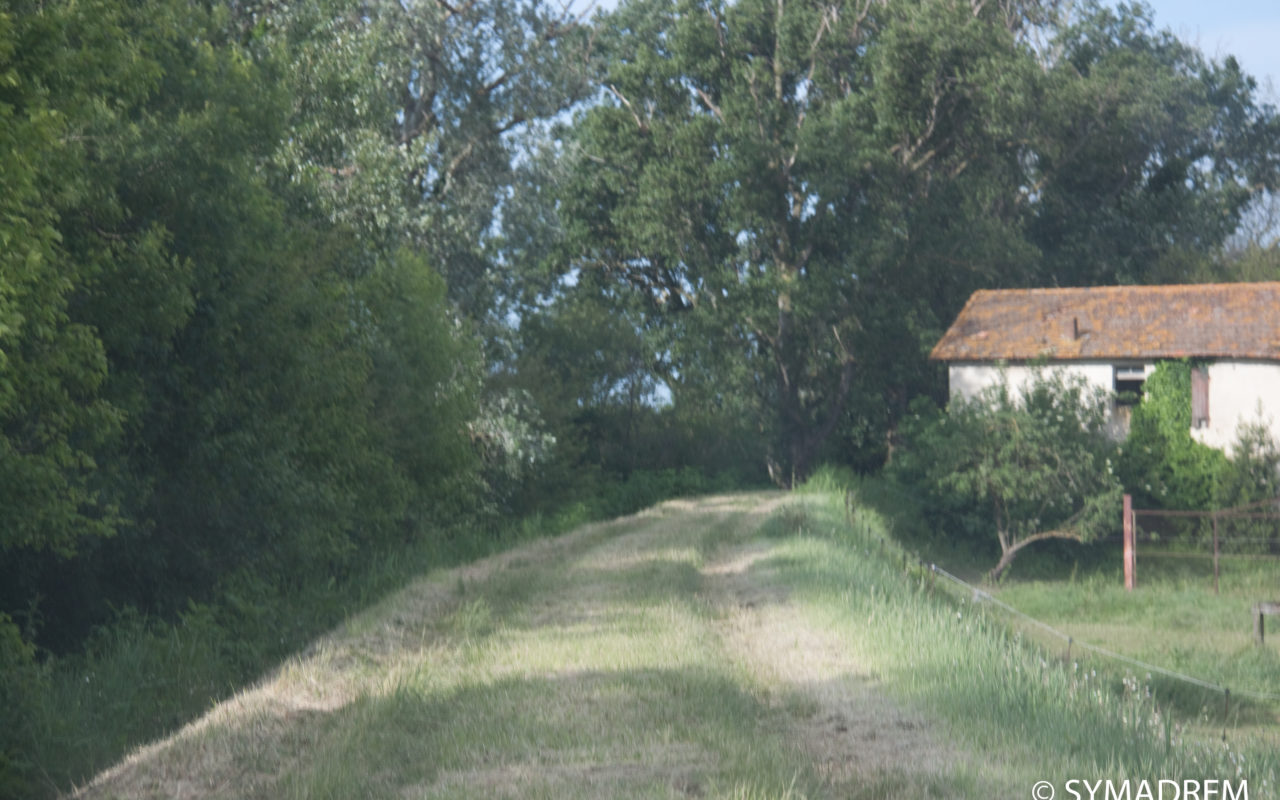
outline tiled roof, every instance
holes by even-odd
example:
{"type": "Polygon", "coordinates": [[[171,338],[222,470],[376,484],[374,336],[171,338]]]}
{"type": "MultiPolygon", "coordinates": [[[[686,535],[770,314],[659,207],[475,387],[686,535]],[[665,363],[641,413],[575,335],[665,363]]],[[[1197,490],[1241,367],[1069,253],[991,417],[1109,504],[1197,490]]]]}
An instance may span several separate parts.
{"type": "Polygon", "coordinates": [[[1222,357],[1280,360],[1280,282],[976,291],[929,357],[944,361],[1016,361],[1044,358],[1052,360],[1133,359],[1193,357],[1222,357]]]}

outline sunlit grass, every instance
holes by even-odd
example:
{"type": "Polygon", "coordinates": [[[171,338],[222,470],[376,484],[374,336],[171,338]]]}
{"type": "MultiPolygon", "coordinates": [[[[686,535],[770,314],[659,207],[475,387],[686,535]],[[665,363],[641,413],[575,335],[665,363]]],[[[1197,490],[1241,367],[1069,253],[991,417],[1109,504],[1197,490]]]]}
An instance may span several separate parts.
{"type": "Polygon", "coordinates": [[[1086,663],[1071,665],[1010,629],[1006,621],[932,584],[888,539],[885,518],[832,492],[799,496],[757,495],[672,503],[614,524],[596,526],[457,570],[430,575],[350,620],[252,691],[243,693],[167,743],[144,752],[102,779],[87,796],[319,798],[594,797],[841,798],[1023,796],[1038,779],[1249,775],[1254,797],[1266,797],[1277,771],[1275,754],[1198,739],[1140,679],[1086,663]]]}
{"type": "Polygon", "coordinates": [[[756,527],[747,511],[758,499],[656,511],[503,559],[493,565],[428,578],[353,619],[275,677],[159,752],[101,785],[102,797],[123,786],[129,796],[163,796],[175,783],[157,778],[184,763],[206,777],[197,796],[324,797],[400,797],[807,796],[817,783],[794,745],[778,734],[785,711],[773,707],[738,680],[739,669],[723,657],[714,628],[718,614],[705,595],[701,567],[712,550],[756,527]]]}
{"type": "MultiPolygon", "coordinates": [[[[887,684],[950,720],[957,734],[975,741],[983,751],[1016,756],[1011,762],[1033,763],[1039,776],[1227,777],[1252,776],[1255,796],[1271,796],[1280,768],[1273,721],[1260,739],[1258,710],[1237,701],[1235,716],[1223,720],[1220,693],[1205,700],[1204,690],[1177,684],[1077,650],[1066,663],[1061,642],[1031,635],[1033,629],[995,608],[934,582],[911,561],[905,574],[896,557],[869,558],[886,534],[887,520],[869,507],[854,508],[852,521],[836,522],[845,512],[836,496],[807,500],[808,523],[798,528],[816,539],[795,544],[822,551],[804,559],[793,559],[796,578],[821,605],[845,611],[848,637],[866,642],[868,654],[883,668],[887,684]]],[[[1178,638],[1177,620],[1200,619],[1190,611],[1203,598],[1179,599],[1178,585],[1140,601],[1093,586],[1067,583],[1001,590],[1001,598],[1034,615],[1088,633],[1102,634],[1104,627],[1088,622],[1091,609],[1104,619],[1133,621],[1133,626],[1100,638],[1121,651],[1182,656],[1172,661],[1181,665],[1213,658],[1214,642],[1210,636],[1182,649],[1167,643],[1178,638]],[[1160,630],[1172,621],[1172,638],[1160,630]]],[[[1218,660],[1270,661],[1270,655],[1229,651],[1218,660]]],[[[1256,676],[1276,674],[1264,663],[1256,676]]]]}

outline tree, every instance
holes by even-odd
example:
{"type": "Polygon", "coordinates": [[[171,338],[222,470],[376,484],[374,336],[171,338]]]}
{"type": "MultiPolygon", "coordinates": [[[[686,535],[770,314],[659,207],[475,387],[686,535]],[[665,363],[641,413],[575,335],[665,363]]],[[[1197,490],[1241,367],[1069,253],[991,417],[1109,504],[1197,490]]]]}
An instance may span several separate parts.
{"type": "MultiPolygon", "coordinates": [[[[145,92],[151,77],[122,31],[129,15],[93,2],[70,8],[13,2],[0,6],[0,552],[7,561],[26,551],[68,557],[88,543],[115,532],[120,522],[119,508],[97,473],[99,461],[119,442],[124,413],[104,386],[109,373],[103,344],[93,326],[75,313],[76,290],[95,278],[103,260],[95,252],[82,259],[63,224],[69,206],[89,207],[98,198],[81,126],[108,113],[95,94],[108,83],[121,98],[145,92]]],[[[119,250],[131,252],[141,272],[155,263],[156,240],[142,231],[113,242],[119,250]]]]}
{"type": "Polygon", "coordinates": [[[1256,83],[1232,57],[1214,62],[1167,31],[1155,29],[1149,9],[1139,4],[1103,5],[1092,1],[1081,6],[1079,16],[1054,36],[1047,67],[1040,142],[1030,154],[1029,190],[1036,196],[1028,236],[1045,257],[1034,278],[1042,285],[1068,286],[1196,280],[1243,220],[1256,199],[1276,187],[1279,165],[1275,158],[1280,126],[1275,107],[1259,102],[1256,83]]]}
{"type": "MultiPolygon", "coordinates": [[[[316,130],[341,138],[354,127],[394,126],[394,107],[356,102],[356,113],[323,123],[302,93],[286,41],[266,34],[266,23],[241,31],[233,7],[162,0],[133,4],[90,2],[14,3],[0,20],[0,115],[15,122],[0,129],[6,145],[0,256],[0,488],[0,611],[26,610],[40,597],[41,644],[67,648],[115,604],[167,612],[207,593],[236,570],[253,570],[280,587],[319,571],[341,572],[363,547],[423,534],[425,522],[458,512],[476,492],[477,463],[466,434],[476,410],[481,367],[475,339],[446,298],[445,284],[394,225],[378,226],[378,193],[352,194],[344,214],[333,214],[333,176],[321,169],[292,169],[295,146],[317,158],[316,130]]],[[[327,30],[332,44],[341,41],[341,28],[327,30]]]]}
{"type": "Polygon", "coordinates": [[[986,287],[1184,280],[1201,273],[1255,196],[1276,183],[1280,121],[1231,58],[1217,64],[1154,27],[1143,7],[1086,4],[1069,20],[1056,3],[878,2],[634,0],[602,20],[595,46],[607,63],[599,104],[578,115],[569,154],[575,161],[560,197],[568,237],[561,274],[601,273],[603,281],[577,283],[607,307],[626,303],[624,293],[644,297],[681,344],[669,354],[675,400],[704,403],[731,396],[741,402],[770,443],[770,471],[784,485],[807,471],[835,435],[884,451],[910,397],[921,392],[940,395],[940,381],[923,357],[972,290],[986,287]]]}
{"type": "MultiPolygon", "coordinates": [[[[946,0],[899,3],[637,0],[604,19],[598,45],[608,60],[605,101],[580,115],[575,126],[576,167],[561,196],[568,241],[564,270],[599,273],[593,286],[601,303],[627,302],[622,295],[638,292],[679,334],[671,356],[676,396],[741,397],[770,443],[770,471],[780,484],[804,477],[855,397],[890,396],[903,409],[909,394],[877,355],[887,349],[918,366],[943,309],[953,308],[975,283],[1010,269],[1025,249],[1016,236],[1020,210],[1007,196],[1019,173],[1020,142],[1034,98],[1035,60],[1018,33],[1023,22],[993,8],[946,0]]],[[[883,420],[882,402],[859,411],[883,420]]]]}
{"type": "Polygon", "coordinates": [[[357,232],[368,247],[396,249],[411,244],[444,276],[451,301],[471,321],[502,327],[509,304],[517,300],[524,264],[504,257],[509,232],[520,228],[523,217],[545,214],[545,203],[537,200],[538,182],[527,180],[530,169],[543,163],[532,156],[545,137],[544,124],[586,96],[590,68],[588,30],[567,6],[538,0],[477,0],[473,2],[374,0],[326,0],[320,3],[247,5],[239,10],[240,24],[259,46],[279,48],[288,67],[283,76],[295,96],[289,136],[275,158],[289,176],[312,183],[311,200],[323,214],[357,232]]]}
{"type": "Polygon", "coordinates": [[[1061,539],[1087,543],[1114,527],[1122,489],[1113,469],[1115,447],[1104,437],[1108,398],[1079,382],[1054,375],[1039,377],[1021,392],[1001,382],[968,402],[953,402],[946,414],[920,431],[908,446],[916,451],[915,457],[927,465],[925,473],[933,491],[947,495],[979,516],[996,536],[1002,556],[987,575],[998,580],[1024,548],[1038,541],[1061,539]]]}

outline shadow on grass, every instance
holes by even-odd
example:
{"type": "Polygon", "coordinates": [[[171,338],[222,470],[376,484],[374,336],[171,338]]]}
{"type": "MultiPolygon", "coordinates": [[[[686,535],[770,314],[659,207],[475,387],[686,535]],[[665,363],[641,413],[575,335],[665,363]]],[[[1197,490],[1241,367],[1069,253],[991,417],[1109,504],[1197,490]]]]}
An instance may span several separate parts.
{"type": "MultiPolygon", "coordinates": [[[[303,753],[281,753],[281,763],[291,763],[268,795],[324,798],[427,796],[549,797],[701,794],[710,787],[744,781],[763,786],[771,796],[783,793],[796,773],[789,746],[773,739],[777,714],[725,676],[701,669],[590,671],[540,677],[507,677],[437,692],[426,668],[383,695],[363,697],[324,718],[299,721],[312,730],[303,753]]],[[[812,776],[803,775],[800,784],[813,784],[812,776]]],[[[240,732],[243,737],[257,734],[251,727],[240,732]]]]}

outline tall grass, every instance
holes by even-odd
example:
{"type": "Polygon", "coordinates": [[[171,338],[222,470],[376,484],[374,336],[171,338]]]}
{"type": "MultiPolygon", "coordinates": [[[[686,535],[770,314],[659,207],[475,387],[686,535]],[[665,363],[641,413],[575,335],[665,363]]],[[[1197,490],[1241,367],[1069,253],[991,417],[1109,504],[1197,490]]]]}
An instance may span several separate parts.
{"type": "Polygon", "coordinates": [[[1280,757],[1275,748],[1200,736],[1192,723],[1150,677],[1097,659],[1063,661],[1060,653],[1031,641],[971,597],[957,596],[939,586],[908,557],[892,537],[894,519],[857,500],[859,486],[844,486],[845,491],[810,493],[774,521],[775,533],[795,537],[788,547],[790,582],[830,615],[832,624],[856,642],[892,691],[947,719],[956,733],[991,754],[1010,753],[1011,761],[1036,764],[1038,778],[1062,780],[1069,777],[1148,778],[1248,778],[1257,796],[1270,796],[1280,772],[1280,757]]]}

